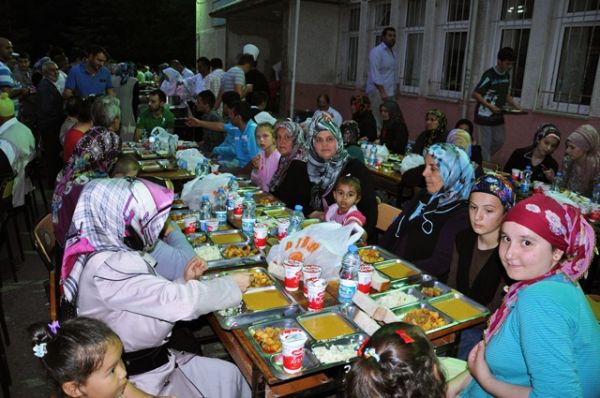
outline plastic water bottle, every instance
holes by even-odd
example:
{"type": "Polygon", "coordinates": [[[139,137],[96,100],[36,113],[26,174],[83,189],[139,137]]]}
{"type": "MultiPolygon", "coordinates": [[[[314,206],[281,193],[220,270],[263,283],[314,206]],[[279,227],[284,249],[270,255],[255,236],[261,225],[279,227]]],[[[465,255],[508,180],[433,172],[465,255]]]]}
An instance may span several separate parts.
{"type": "Polygon", "coordinates": [[[214,210],[215,216],[219,221],[220,224],[225,224],[227,220],[227,210],[226,205],[227,197],[222,186],[218,190],[215,202],[214,210]]]}
{"type": "Polygon", "coordinates": [[[375,167],[377,162],[377,149],[376,145],[371,145],[369,152],[368,162],[371,167],[375,167]]]}
{"type": "Polygon", "coordinates": [[[253,198],[253,192],[247,192],[243,201],[242,227],[242,231],[249,237],[253,236],[253,230],[256,218],[256,204],[253,198]]]}
{"type": "Polygon", "coordinates": [[[210,219],[212,214],[212,206],[210,202],[209,197],[208,195],[203,195],[202,198],[201,206],[200,211],[200,229],[205,232],[207,231],[206,221],[210,219]]]}
{"type": "Polygon", "coordinates": [[[413,147],[411,143],[409,142],[408,142],[405,148],[405,155],[408,155],[412,153],[412,149],[413,147]]]}
{"type": "Polygon", "coordinates": [[[304,208],[300,205],[296,205],[290,219],[290,223],[289,225],[287,234],[290,235],[293,233],[301,230],[301,225],[304,220],[303,209],[304,208]]]}
{"type": "Polygon", "coordinates": [[[523,193],[526,193],[530,191],[531,187],[532,170],[530,165],[527,165],[525,169],[522,174],[522,179],[520,187],[520,191],[523,193]]]}
{"type": "Polygon", "coordinates": [[[239,185],[236,177],[234,176],[232,176],[229,181],[227,187],[228,187],[228,191],[229,193],[233,192],[235,193],[238,191],[239,187],[239,185]]]}
{"type": "Polygon", "coordinates": [[[596,185],[593,191],[592,197],[592,201],[597,204],[600,204],[600,183],[596,185]]]}
{"type": "Polygon", "coordinates": [[[556,192],[560,192],[561,187],[562,189],[563,181],[563,177],[561,172],[559,171],[558,171],[555,176],[552,182],[551,190],[556,192]]]}
{"type": "Polygon", "coordinates": [[[339,276],[340,276],[339,282],[338,301],[344,305],[348,305],[352,303],[352,299],[357,289],[358,281],[358,272],[360,265],[360,259],[356,245],[350,245],[347,252],[343,257],[339,276]]]}

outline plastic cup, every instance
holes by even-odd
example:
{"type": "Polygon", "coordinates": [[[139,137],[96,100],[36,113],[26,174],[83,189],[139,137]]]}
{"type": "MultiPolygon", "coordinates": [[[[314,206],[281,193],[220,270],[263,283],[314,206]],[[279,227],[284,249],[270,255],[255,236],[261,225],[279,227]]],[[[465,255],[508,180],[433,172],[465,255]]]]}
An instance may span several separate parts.
{"type": "Polygon", "coordinates": [[[600,205],[596,204],[592,204],[589,218],[591,222],[598,222],[600,219],[600,205]]]}
{"type": "Polygon", "coordinates": [[[288,373],[296,373],[301,371],[304,354],[304,346],[307,339],[306,333],[300,329],[295,328],[284,329],[280,334],[280,340],[282,345],[283,367],[284,371],[288,373]]]}
{"type": "Polygon", "coordinates": [[[206,220],[206,232],[213,232],[218,230],[219,226],[219,220],[215,218],[216,219],[212,219],[206,220]]]}
{"type": "Polygon", "coordinates": [[[299,287],[300,278],[301,276],[303,263],[299,261],[291,260],[285,260],[283,264],[284,266],[285,274],[284,285],[286,290],[291,291],[297,291],[299,287]]]}
{"type": "Polygon", "coordinates": [[[255,246],[259,249],[263,249],[266,247],[268,231],[268,227],[264,224],[260,223],[254,225],[254,242],[255,246]]]}
{"type": "Polygon", "coordinates": [[[290,224],[290,220],[286,218],[282,218],[284,219],[278,219],[277,222],[277,234],[278,240],[281,240],[285,238],[290,224]]]}
{"type": "Polygon", "coordinates": [[[544,183],[540,181],[533,181],[533,193],[543,193],[544,191],[544,183]]]}
{"type": "Polygon", "coordinates": [[[233,211],[234,217],[239,218],[241,218],[243,214],[243,198],[241,197],[237,197],[235,200],[234,209],[233,211]]]}
{"type": "Polygon", "coordinates": [[[215,215],[220,224],[225,224],[227,221],[227,211],[225,210],[217,210],[219,211],[215,211],[215,215]]]}
{"type": "Polygon", "coordinates": [[[522,170],[514,168],[511,170],[511,174],[513,181],[518,182],[520,181],[521,171],[522,170]]]}
{"type": "Polygon", "coordinates": [[[323,269],[319,266],[315,265],[305,265],[302,270],[303,274],[303,293],[305,297],[308,297],[307,283],[306,283],[309,279],[314,278],[320,278],[322,270],[323,269]]]}
{"type": "Polygon", "coordinates": [[[370,293],[372,278],[374,267],[368,264],[361,264],[358,274],[358,284],[357,289],[362,292],[366,294],[370,293]]]}
{"type": "Polygon", "coordinates": [[[325,293],[327,286],[327,280],[320,278],[309,278],[306,282],[308,293],[308,303],[307,307],[309,311],[319,311],[323,309],[324,305],[324,299],[325,293]]]}
{"type": "Polygon", "coordinates": [[[196,217],[192,216],[189,216],[184,219],[184,224],[183,233],[186,234],[194,233],[196,229],[196,217]]]}

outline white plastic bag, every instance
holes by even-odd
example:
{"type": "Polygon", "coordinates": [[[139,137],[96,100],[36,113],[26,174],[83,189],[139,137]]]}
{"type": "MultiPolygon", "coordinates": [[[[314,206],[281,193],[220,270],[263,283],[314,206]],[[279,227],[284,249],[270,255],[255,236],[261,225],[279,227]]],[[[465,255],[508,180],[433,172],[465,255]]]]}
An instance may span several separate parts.
{"type": "Polygon", "coordinates": [[[187,169],[189,172],[194,173],[198,165],[204,163],[208,162],[208,160],[198,149],[194,148],[187,149],[176,151],[176,157],[178,166],[183,169],[187,169]]]}
{"type": "Polygon", "coordinates": [[[185,183],[181,194],[181,198],[190,209],[195,211],[200,209],[201,201],[203,195],[208,195],[210,200],[213,205],[215,204],[215,194],[220,187],[226,187],[232,175],[228,173],[221,173],[219,174],[209,174],[205,176],[199,177],[185,183]]]}
{"type": "Polygon", "coordinates": [[[376,158],[379,161],[383,162],[387,162],[389,155],[389,151],[386,145],[377,145],[376,158]]]}
{"type": "Polygon", "coordinates": [[[349,246],[359,240],[364,232],[362,228],[355,224],[343,226],[333,221],[311,225],[304,229],[285,238],[278,244],[272,247],[267,257],[270,272],[279,278],[283,280],[283,262],[288,259],[303,261],[306,264],[322,266],[321,277],[327,280],[337,279],[339,272],[342,258],[347,251],[349,246]]]}
{"type": "Polygon", "coordinates": [[[423,156],[416,154],[411,154],[413,153],[406,155],[403,159],[400,166],[400,170],[402,174],[406,172],[406,171],[424,164],[424,160],[423,156]]]}

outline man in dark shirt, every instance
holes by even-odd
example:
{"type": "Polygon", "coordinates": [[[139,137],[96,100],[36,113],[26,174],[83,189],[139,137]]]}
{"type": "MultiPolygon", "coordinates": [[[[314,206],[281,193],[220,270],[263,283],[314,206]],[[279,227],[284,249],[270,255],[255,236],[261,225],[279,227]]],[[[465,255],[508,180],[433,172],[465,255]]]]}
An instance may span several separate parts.
{"type": "Polygon", "coordinates": [[[256,68],[257,62],[258,57],[260,52],[258,48],[252,44],[248,44],[243,47],[243,53],[252,55],[254,62],[251,68],[245,75],[246,83],[247,85],[251,84],[253,88],[252,87],[252,92],[247,95],[247,100],[251,103],[253,102],[252,97],[255,93],[262,93],[267,94],[267,99],[269,92],[269,87],[267,79],[263,73],[256,68]]]}

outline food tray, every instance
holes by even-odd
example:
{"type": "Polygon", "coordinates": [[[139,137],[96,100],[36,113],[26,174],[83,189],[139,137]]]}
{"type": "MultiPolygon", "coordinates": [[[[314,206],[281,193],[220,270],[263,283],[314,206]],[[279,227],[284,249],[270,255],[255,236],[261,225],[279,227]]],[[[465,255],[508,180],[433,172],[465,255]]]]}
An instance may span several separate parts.
{"type": "Polygon", "coordinates": [[[129,147],[122,147],[121,152],[121,154],[125,154],[134,155],[136,154],[136,152],[135,148],[129,147]]]}
{"type": "Polygon", "coordinates": [[[161,171],[163,170],[163,168],[157,161],[153,160],[139,160],[138,163],[140,167],[141,170],[146,172],[161,171]]]}
{"type": "Polygon", "coordinates": [[[487,315],[491,312],[486,307],[478,303],[461,293],[456,292],[450,295],[441,296],[434,299],[430,299],[429,302],[435,309],[439,308],[435,305],[453,300],[458,300],[462,305],[466,305],[471,310],[472,314],[464,313],[460,313],[458,308],[454,307],[447,309],[441,308],[438,310],[443,312],[457,322],[462,323],[481,317],[483,315],[487,315]]]}
{"type": "Polygon", "coordinates": [[[193,247],[199,246],[207,243],[208,239],[205,233],[203,232],[195,232],[197,233],[192,233],[187,235],[186,237],[187,239],[193,247]]]}
{"type": "Polygon", "coordinates": [[[320,366],[320,370],[324,369],[327,367],[332,367],[340,364],[345,363],[352,361],[357,358],[356,353],[361,344],[363,343],[367,336],[362,332],[354,334],[345,336],[332,341],[322,342],[316,342],[311,344],[311,350],[314,356],[319,360],[320,366]],[[347,346],[351,346],[354,353],[354,357],[344,360],[329,362],[324,362],[320,360],[318,355],[315,352],[315,348],[323,347],[332,349],[335,346],[347,346]]]}
{"type": "MultiPolygon", "coordinates": [[[[244,333],[249,340],[253,345],[256,351],[262,356],[267,359],[273,354],[281,353],[281,349],[275,352],[268,352],[263,349],[253,335],[255,331],[269,327],[274,328],[280,328],[284,329],[291,328],[303,329],[294,318],[283,318],[281,319],[264,321],[255,323],[244,329],[244,333]]],[[[314,342],[311,337],[307,333],[308,338],[305,347],[314,342]]],[[[268,359],[266,362],[269,363],[268,359]]]]}
{"type": "Polygon", "coordinates": [[[426,335],[449,327],[455,324],[455,321],[445,313],[434,308],[427,302],[422,301],[415,304],[402,307],[393,311],[394,314],[398,317],[400,321],[406,322],[403,317],[408,312],[415,309],[425,309],[438,312],[441,318],[443,318],[446,323],[445,325],[439,326],[425,331],[426,335]]]}
{"type": "Polygon", "coordinates": [[[284,206],[270,206],[268,207],[264,207],[260,209],[262,214],[276,219],[281,218],[289,218],[291,215],[291,210],[288,209],[284,206]]]}
{"type": "MultiPolygon", "coordinates": [[[[184,225],[184,221],[185,217],[189,216],[193,216],[197,218],[199,214],[198,213],[188,209],[181,209],[177,210],[172,210],[170,213],[170,217],[172,221],[174,221],[183,231],[184,225]]],[[[196,226],[197,226],[198,229],[198,223],[196,226]]]]}
{"type": "Polygon", "coordinates": [[[408,262],[404,260],[396,259],[376,263],[374,266],[377,271],[384,275],[392,281],[396,282],[401,281],[408,283],[412,280],[418,278],[421,272],[417,267],[408,262]],[[401,272],[396,275],[391,274],[389,268],[394,266],[401,267],[401,272]]]}
{"type": "MultiPolygon", "coordinates": [[[[308,313],[300,315],[296,318],[298,322],[307,333],[311,337],[317,342],[333,341],[345,336],[359,332],[360,328],[352,321],[352,312],[348,312],[348,309],[344,309],[340,306],[333,307],[330,307],[315,313],[308,313]],[[338,328],[345,327],[347,328],[348,332],[337,336],[320,338],[309,326],[308,322],[313,322],[321,326],[325,322],[322,320],[333,315],[337,319],[333,325],[333,326],[338,328]]],[[[355,311],[355,307],[351,306],[355,311]]]]}
{"type": "Polygon", "coordinates": [[[429,275],[423,275],[423,278],[417,283],[416,287],[422,294],[424,298],[428,300],[433,299],[444,296],[454,291],[448,286],[436,280],[429,275]],[[443,292],[438,296],[432,297],[422,292],[422,288],[438,288],[443,292]]]}
{"type": "Polygon", "coordinates": [[[301,224],[301,229],[303,229],[311,225],[321,223],[319,222],[323,222],[319,219],[315,218],[309,218],[304,220],[303,220],[301,224]]]}
{"type": "MultiPolygon", "coordinates": [[[[263,252],[258,253],[243,257],[225,258],[223,251],[226,246],[229,246],[233,244],[221,245],[208,244],[200,245],[195,248],[201,248],[207,246],[211,246],[217,248],[220,254],[220,258],[212,260],[207,260],[207,265],[210,270],[217,269],[239,266],[245,266],[252,265],[265,262],[265,258],[263,252]]],[[[240,246],[245,245],[245,243],[241,243],[240,246]]]]}
{"type": "Polygon", "coordinates": [[[365,260],[362,255],[360,260],[368,264],[376,264],[382,261],[399,258],[395,255],[377,245],[370,245],[366,246],[360,247],[358,251],[360,256],[360,253],[365,251],[366,250],[377,250],[382,258],[382,260],[376,261],[365,261],[365,260]]]}
{"type": "Polygon", "coordinates": [[[169,171],[178,169],[177,162],[171,159],[161,159],[156,161],[163,169],[169,171]]]}
{"type": "Polygon", "coordinates": [[[137,156],[141,159],[155,159],[160,157],[155,153],[149,150],[143,149],[138,149],[136,152],[137,156]]]}
{"type": "Polygon", "coordinates": [[[241,244],[245,244],[249,243],[249,238],[241,230],[237,229],[230,229],[226,230],[221,230],[210,232],[209,231],[208,236],[211,242],[220,246],[225,245],[236,244],[240,243],[241,244]],[[234,241],[228,242],[223,240],[225,235],[238,235],[243,240],[239,241],[234,241]]]}
{"type": "Polygon", "coordinates": [[[372,294],[371,297],[374,300],[379,304],[391,310],[402,307],[406,305],[411,305],[417,303],[423,299],[423,296],[418,289],[414,286],[404,286],[399,288],[390,290],[380,293],[372,294]],[[399,305],[395,306],[389,306],[389,307],[384,304],[379,302],[383,298],[394,294],[396,292],[401,292],[414,297],[414,301],[399,305]]]}
{"type": "Polygon", "coordinates": [[[250,185],[248,185],[246,186],[240,187],[237,192],[238,192],[239,195],[243,197],[245,196],[246,192],[260,193],[263,191],[258,187],[250,185]]]}
{"type": "Polygon", "coordinates": [[[257,191],[253,196],[257,206],[257,208],[260,208],[276,206],[285,206],[285,204],[281,201],[271,194],[267,192],[257,191]]]}
{"type": "MultiPolygon", "coordinates": [[[[239,306],[226,310],[213,312],[216,318],[222,328],[228,330],[239,328],[268,318],[283,317],[292,317],[300,311],[300,307],[290,295],[288,295],[278,281],[273,280],[273,285],[265,287],[248,289],[247,293],[257,293],[264,292],[279,291],[281,295],[285,300],[286,304],[272,308],[261,310],[250,310],[246,308],[246,304],[242,301],[239,306]]],[[[239,271],[248,271],[246,270],[236,270],[239,271]]]]}

